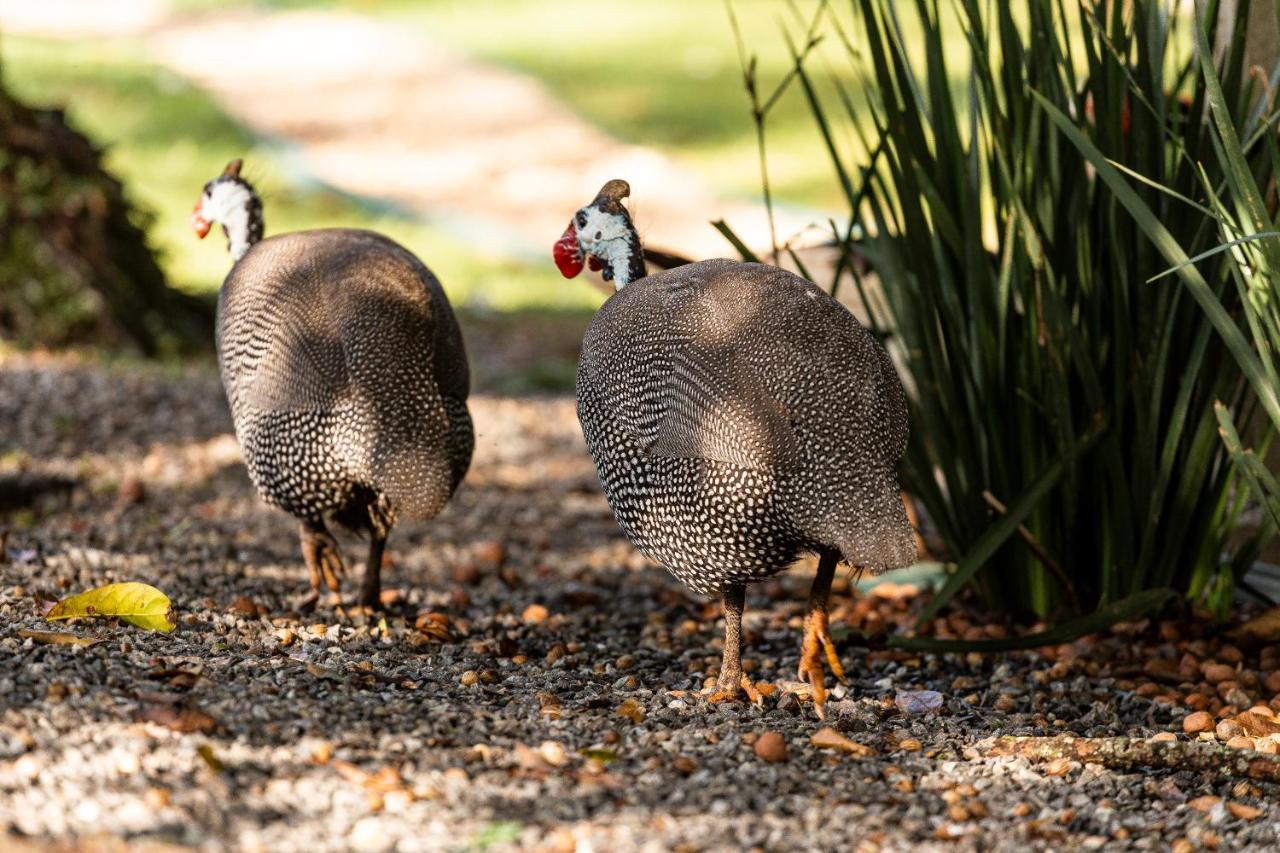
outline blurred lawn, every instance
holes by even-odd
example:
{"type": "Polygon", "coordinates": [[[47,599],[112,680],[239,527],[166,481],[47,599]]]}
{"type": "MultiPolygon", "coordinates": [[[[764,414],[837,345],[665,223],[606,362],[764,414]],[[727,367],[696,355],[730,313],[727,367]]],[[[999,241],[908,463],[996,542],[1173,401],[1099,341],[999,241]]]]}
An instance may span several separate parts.
{"type": "Polygon", "coordinates": [[[263,193],[267,234],[325,226],[365,227],[386,233],[420,255],[440,277],[456,306],[465,309],[586,311],[598,304],[600,296],[589,288],[565,282],[550,264],[527,264],[497,260],[474,253],[447,234],[409,218],[373,208],[325,188],[305,186],[285,171],[287,161],[281,151],[256,143],[203,92],[172,73],[139,59],[142,45],[126,42],[54,41],[8,36],[3,43],[4,77],[11,90],[27,103],[65,105],[72,124],[107,150],[107,165],[125,184],[130,197],[156,215],[149,232],[172,282],[183,289],[205,293],[217,289],[230,265],[223,237],[216,229],[203,243],[192,234],[186,221],[204,182],[220,173],[226,162],[239,155],[246,159],[245,173],[263,193]]]}
{"type": "MultiPolygon", "coordinates": [[[[197,11],[228,7],[341,9],[388,19],[419,29],[438,43],[535,77],[581,116],[624,142],[656,148],[696,169],[719,193],[756,198],[761,192],[755,133],[729,18],[723,0],[647,0],[643,2],[600,2],[596,0],[239,0],[175,0],[177,5],[197,11]]],[[[779,202],[816,207],[836,206],[842,200],[827,153],[815,131],[802,91],[794,86],[769,114],[770,181],[779,202]]],[[[748,53],[756,53],[763,98],[793,66],[781,34],[783,25],[800,43],[804,29],[789,4],[778,0],[734,0],[733,5],[748,53]]],[[[831,70],[847,80],[847,61],[836,45],[830,45],[831,70]]],[[[808,17],[817,7],[817,0],[796,0],[795,8],[808,17]]],[[[842,23],[849,21],[847,7],[836,3],[842,23]]]]}

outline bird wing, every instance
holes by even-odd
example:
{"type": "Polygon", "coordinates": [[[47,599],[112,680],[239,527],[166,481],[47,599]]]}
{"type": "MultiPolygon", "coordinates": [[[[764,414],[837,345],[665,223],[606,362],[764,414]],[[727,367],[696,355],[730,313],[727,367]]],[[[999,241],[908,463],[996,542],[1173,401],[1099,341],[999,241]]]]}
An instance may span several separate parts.
{"type": "Polygon", "coordinates": [[[638,424],[640,445],[651,456],[714,460],[756,470],[788,471],[799,463],[801,448],[788,412],[771,391],[761,373],[745,356],[736,339],[744,332],[734,326],[707,282],[707,275],[701,273],[676,277],[649,292],[660,315],[666,318],[657,340],[649,341],[660,383],[657,394],[649,398],[638,424]]]}
{"type": "Polygon", "coordinates": [[[785,407],[770,393],[758,371],[737,353],[730,342],[687,339],[671,351],[664,392],[660,398],[661,411],[653,437],[646,449],[650,456],[704,459],[724,462],[751,469],[786,472],[800,463],[800,444],[785,407]]]}

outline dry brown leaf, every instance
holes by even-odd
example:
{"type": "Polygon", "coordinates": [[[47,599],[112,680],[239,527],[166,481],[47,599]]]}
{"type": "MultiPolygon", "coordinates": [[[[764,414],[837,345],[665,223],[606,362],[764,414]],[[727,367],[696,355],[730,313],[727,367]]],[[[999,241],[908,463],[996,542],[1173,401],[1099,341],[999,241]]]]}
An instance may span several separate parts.
{"type": "Polygon", "coordinates": [[[67,632],[51,632],[22,629],[17,632],[17,636],[30,639],[37,643],[55,645],[90,646],[103,641],[99,637],[85,637],[67,632]]]}
{"type": "Polygon", "coordinates": [[[1252,712],[1242,712],[1235,717],[1235,722],[1251,735],[1258,736],[1263,736],[1275,733],[1280,733],[1280,721],[1252,712]]]}
{"type": "Polygon", "coordinates": [[[824,727],[811,736],[811,745],[820,749],[833,749],[857,757],[865,757],[876,754],[874,750],[850,739],[830,727],[824,727]]]}

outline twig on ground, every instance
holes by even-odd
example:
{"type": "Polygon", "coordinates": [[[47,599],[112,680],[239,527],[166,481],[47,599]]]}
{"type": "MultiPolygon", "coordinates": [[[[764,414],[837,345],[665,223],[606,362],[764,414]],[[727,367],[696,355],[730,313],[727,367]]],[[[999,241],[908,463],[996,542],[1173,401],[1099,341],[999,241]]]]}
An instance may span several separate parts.
{"type": "Polygon", "coordinates": [[[1002,737],[978,744],[976,752],[981,756],[1019,756],[1038,762],[1068,759],[1097,764],[1114,769],[1152,768],[1209,772],[1219,779],[1247,778],[1271,782],[1280,782],[1280,756],[1247,751],[1210,743],[1190,741],[1169,741],[1124,737],[1108,737],[1090,738],[1063,735],[1051,737],[1002,737]]]}

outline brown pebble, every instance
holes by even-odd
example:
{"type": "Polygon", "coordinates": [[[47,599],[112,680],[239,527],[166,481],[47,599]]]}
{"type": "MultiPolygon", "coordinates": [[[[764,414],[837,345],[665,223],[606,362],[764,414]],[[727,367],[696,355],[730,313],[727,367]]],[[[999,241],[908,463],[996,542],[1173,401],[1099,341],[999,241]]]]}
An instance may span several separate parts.
{"type": "Polygon", "coordinates": [[[630,720],[637,725],[645,719],[645,710],[633,699],[628,699],[621,704],[615,711],[616,714],[630,720]]]}
{"type": "Polygon", "coordinates": [[[527,606],[522,613],[522,621],[526,624],[540,624],[546,622],[550,615],[548,609],[543,605],[534,603],[527,606]]]}
{"type": "Polygon", "coordinates": [[[1193,734],[1211,730],[1214,726],[1213,716],[1203,711],[1197,711],[1186,716],[1183,721],[1183,731],[1189,734],[1193,734]]]}
{"type": "Polygon", "coordinates": [[[1224,681],[1233,679],[1236,673],[1235,668],[1225,664],[1215,663],[1209,663],[1204,666],[1203,671],[1205,680],[1212,684],[1216,685],[1224,681]]]}
{"type": "Polygon", "coordinates": [[[1227,740],[1226,746],[1234,749],[1253,750],[1255,746],[1254,740],[1248,736],[1242,735],[1236,735],[1227,740]]]}
{"type": "Polygon", "coordinates": [[[488,564],[499,567],[505,562],[506,556],[506,548],[501,542],[493,541],[487,541],[479,544],[475,551],[476,558],[479,562],[488,564]]]}
{"type": "Polygon", "coordinates": [[[1232,800],[1227,803],[1227,810],[1235,817],[1247,821],[1251,821],[1259,817],[1263,814],[1262,810],[1253,806],[1232,800]]]}
{"type": "Polygon", "coordinates": [[[1017,706],[1017,702],[1015,698],[1008,694],[1001,694],[997,699],[994,706],[996,710],[1007,713],[1013,711],[1017,706]]]}
{"type": "Polygon", "coordinates": [[[1280,669],[1276,669],[1266,674],[1262,683],[1268,693],[1273,694],[1280,694],[1280,669]]]}
{"type": "Polygon", "coordinates": [[[248,616],[256,615],[257,608],[254,602],[246,596],[236,598],[230,607],[230,611],[239,615],[248,616]]]}
{"type": "Polygon", "coordinates": [[[1243,733],[1243,729],[1238,723],[1231,719],[1225,719],[1218,722],[1214,732],[1220,740],[1227,741],[1243,733]]]}
{"type": "Polygon", "coordinates": [[[684,776],[689,776],[697,770],[697,762],[691,757],[682,755],[677,757],[673,763],[674,768],[684,776]]]}
{"type": "Polygon", "coordinates": [[[480,570],[473,564],[467,563],[454,566],[451,573],[453,582],[460,585],[474,585],[480,580],[480,570]]]}
{"type": "Polygon", "coordinates": [[[1213,795],[1204,795],[1187,801],[1187,806],[1191,808],[1204,813],[1208,813],[1221,802],[1221,798],[1213,795]]]}
{"type": "Polygon", "coordinates": [[[754,749],[756,756],[765,761],[772,763],[779,763],[785,761],[790,757],[785,739],[778,733],[774,731],[767,731],[759,735],[754,745],[754,749]]]}
{"type": "Polygon", "coordinates": [[[473,670],[467,670],[461,674],[461,684],[468,687],[476,685],[479,681],[478,673],[473,670]]]}
{"type": "Polygon", "coordinates": [[[919,752],[922,748],[922,744],[918,739],[912,738],[906,738],[898,743],[898,747],[904,751],[913,752],[919,752]]]}
{"type": "Polygon", "coordinates": [[[1152,736],[1150,740],[1154,742],[1176,742],[1177,740],[1176,733],[1164,731],[1166,732],[1160,732],[1152,736]]]}
{"type": "Polygon", "coordinates": [[[971,816],[968,810],[963,805],[954,805],[948,808],[947,814],[949,819],[956,822],[964,822],[970,820],[971,816]]]}
{"type": "Polygon", "coordinates": [[[1195,847],[1187,838],[1177,838],[1172,844],[1170,849],[1172,853],[1194,853],[1195,847]]]}
{"type": "Polygon", "coordinates": [[[1028,816],[1031,812],[1031,808],[1026,802],[1018,802],[1011,810],[1011,815],[1016,818],[1022,818],[1028,816]]]}

